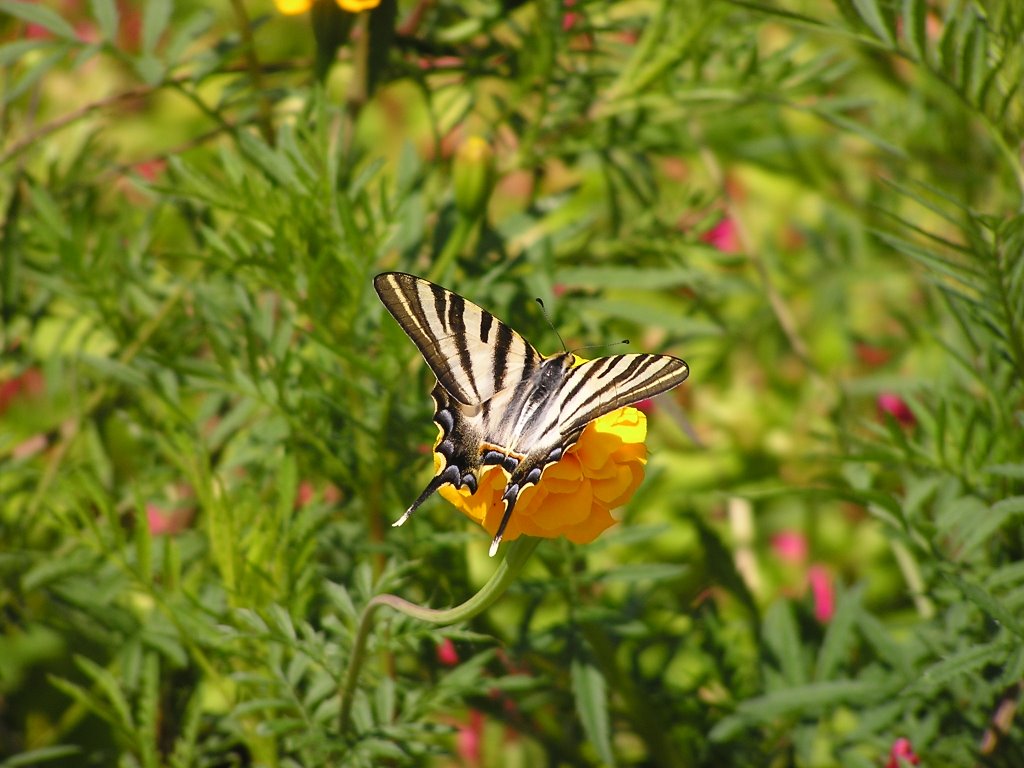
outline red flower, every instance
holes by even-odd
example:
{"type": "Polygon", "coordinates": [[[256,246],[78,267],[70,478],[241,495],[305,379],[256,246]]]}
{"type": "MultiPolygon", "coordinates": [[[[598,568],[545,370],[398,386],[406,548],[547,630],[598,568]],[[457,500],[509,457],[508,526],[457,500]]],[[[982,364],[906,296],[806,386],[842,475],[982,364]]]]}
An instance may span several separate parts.
{"type": "Polygon", "coordinates": [[[452,642],[449,638],[445,638],[436,646],[436,653],[438,661],[443,665],[449,667],[455,667],[459,662],[459,657],[457,651],[452,642]]]}
{"type": "Polygon", "coordinates": [[[883,365],[889,361],[892,356],[891,350],[862,342],[857,342],[855,348],[855,352],[858,359],[868,367],[873,368],[883,365]]]}
{"type": "Polygon", "coordinates": [[[908,427],[913,427],[916,423],[916,418],[906,402],[899,395],[892,393],[883,393],[878,395],[876,403],[880,414],[887,414],[893,418],[902,425],[908,427]]]}
{"type": "Polygon", "coordinates": [[[812,565],[808,570],[808,576],[814,603],[814,610],[816,619],[823,624],[829,622],[835,613],[835,596],[831,576],[823,565],[812,565]]]}
{"type": "MultiPolygon", "coordinates": [[[[567,10],[563,13],[562,26],[562,31],[570,31],[580,18],[580,14],[567,10]]],[[[564,0],[564,7],[567,9],[573,7],[577,0],[564,0]]]]}
{"type": "Polygon", "coordinates": [[[794,531],[782,531],[772,536],[771,545],[779,559],[787,563],[798,564],[806,560],[808,548],[806,537],[801,533],[794,531]]]}
{"type": "Polygon", "coordinates": [[[484,714],[474,709],[469,712],[469,722],[459,727],[456,739],[456,751],[468,766],[479,766],[481,762],[481,745],[484,727],[484,714]]]}
{"type": "Polygon", "coordinates": [[[45,388],[45,382],[42,372],[37,368],[28,368],[20,374],[0,383],[0,414],[4,413],[15,401],[22,398],[35,398],[42,394],[45,388]]]}
{"type": "Polygon", "coordinates": [[[904,768],[908,765],[920,765],[920,758],[914,753],[910,740],[902,737],[895,740],[891,748],[889,758],[885,765],[885,768],[904,768]]]}
{"type": "Polygon", "coordinates": [[[181,507],[167,510],[153,503],[146,503],[146,513],[151,535],[171,535],[180,533],[186,529],[191,522],[195,512],[193,507],[181,507]]]}
{"type": "Polygon", "coordinates": [[[710,230],[703,235],[701,239],[723,253],[732,254],[741,253],[743,249],[735,223],[731,218],[726,217],[721,220],[710,230]]]}

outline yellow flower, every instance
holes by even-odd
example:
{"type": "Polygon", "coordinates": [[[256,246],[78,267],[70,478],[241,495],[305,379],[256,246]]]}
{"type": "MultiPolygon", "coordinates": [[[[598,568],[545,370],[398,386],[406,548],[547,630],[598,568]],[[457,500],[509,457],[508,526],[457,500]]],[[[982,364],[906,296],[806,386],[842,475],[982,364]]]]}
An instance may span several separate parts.
{"type": "Polygon", "coordinates": [[[339,7],[352,13],[357,13],[365,10],[369,10],[376,7],[380,4],[381,0],[335,0],[339,7]]]}
{"type": "MultiPolygon", "coordinates": [[[[315,0],[273,0],[279,12],[288,15],[300,14],[308,11],[313,4],[315,0]]],[[[336,4],[343,10],[352,13],[356,13],[377,7],[381,0],[335,0],[336,4]]]]}
{"type": "MultiPolygon", "coordinates": [[[[547,468],[538,485],[527,488],[520,495],[503,537],[506,542],[524,535],[547,538],[564,536],[576,543],[588,543],[616,522],[609,512],[629,500],[643,479],[647,453],[644,442],[646,435],[646,416],[633,407],[624,407],[603,416],[588,424],[578,442],[555,464],[547,468]]],[[[501,466],[489,466],[481,471],[476,493],[471,495],[467,487],[457,490],[451,485],[443,486],[438,492],[469,518],[480,524],[493,536],[505,511],[501,497],[510,476],[501,466]]],[[[442,459],[435,453],[435,472],[442,459]]]]}

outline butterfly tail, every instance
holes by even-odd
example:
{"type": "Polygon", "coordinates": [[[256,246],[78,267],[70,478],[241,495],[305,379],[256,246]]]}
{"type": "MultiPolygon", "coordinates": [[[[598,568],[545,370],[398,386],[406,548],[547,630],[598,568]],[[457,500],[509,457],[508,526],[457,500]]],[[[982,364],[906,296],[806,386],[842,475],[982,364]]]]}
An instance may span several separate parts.
{"type": "Polygon", "coordinates": [[[450,465],[440,473],[434,476],[418,497],[410,506],[401,517],[392,524],[392,527],[397,527],[403,525],[417,508],[442,486],[446,484],[451,484],[458,487],[460,475],[458,468],[454,465],[450,465]]]}
{"type": "Polygon", "coordinates": [[[510,484],[506,489],[501,499],[505,502],[505,510],[496,533],[490,546],[489,552],[489,556],[492,557],[496,554],[518,498],[520,488],[518,484],[510,484]]]}

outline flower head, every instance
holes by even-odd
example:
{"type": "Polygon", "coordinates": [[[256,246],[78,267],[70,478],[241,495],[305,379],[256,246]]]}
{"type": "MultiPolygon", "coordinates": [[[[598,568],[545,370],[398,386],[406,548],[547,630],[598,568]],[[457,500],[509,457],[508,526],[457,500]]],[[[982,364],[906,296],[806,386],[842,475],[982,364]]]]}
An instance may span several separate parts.
{"type": "Polygon", "coordinates": [[[889,758],[885,765],[885,768],[903,768],[903,766],[920,764],[920,758],[914,752],[911,743],[908,739],[902,737],[896,739],[891,748],[889,758]]]}
{"type": "MultiPolygon", "coordinates": [[[[288,15],[294,15],[304,13],[311,8],[316,0],[273,0],[279,12],[288,15]]],[[[356,13],[377,7],[381,0],[335,0],[336,4],[343,10],[352,13],[356,13]]]]}
{"type": "Polygon", "coordinates": [[[832,618],[835,612],[835,592],[830,574],[824,566],[816,564],[811,566],[808,570],[808,577],[813,598],[815,618],[822,623],[828,623],[832,618]]]}
{"type": "Polygon", "coordinates": [[[896,420],[900,425],[907,427],[913,427],[916,423],[916,418],[913,412],[905,400],[897,394],[891,393],[883,393],[878,395],[876,403],[878,410],[881,414],[890,416],[896,420]]]}
{"type": "MultiPolygon", "coordinates": [[[[526,535],[545,538],[564,536],[576,543],[588,543],[616,522],[609,511],[627,502],[642,481],[646,462],[646,416],[636,408],[624,407],[603,416],[588,424],[577,443],[555,464],[547,468],[538,485],[527,488],[520,495],[503,537],[507,541],[526,535]]],[[[468,488],[441,487],[440,494],[464,514],[481,525],[494,536],[505,510],[501,498],[510,476],[501,466],[487,466],[479,475],[477,493],[470,494],[468,488]]],[[[435,462],[442,460],[435,453],[435,462]]]]}
{"type": "Polygon", "coordinates": [[[743,249],[736,223],[732,218],[724,217],[715,226],[704,234],[701,239],[717,250],[727,254],[734,254],[741,253],[743,249]]]}

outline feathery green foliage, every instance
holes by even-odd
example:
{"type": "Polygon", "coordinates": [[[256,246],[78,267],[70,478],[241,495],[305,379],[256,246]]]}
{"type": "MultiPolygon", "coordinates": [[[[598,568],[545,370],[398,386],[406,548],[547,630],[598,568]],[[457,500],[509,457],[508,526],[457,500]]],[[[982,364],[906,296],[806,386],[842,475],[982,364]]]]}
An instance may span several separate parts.
{"type": "Polygon", "coordinates": [[[323,0],[307,16],[281,17],[267,1],[211,5],[193,0],[48,4],[3,0],[0,16],[0,766],[424,765],[895,766],[900,753],[930,765],[1016,766],[1024,763],[1024,314],[1024,7],[1016,0],[716,0],[397,2],[354,16],[323,0]],[[652,406],[648,477],[614,529],[585,547],[546,540],[509,593],[474,620],[441,629],[396,612],[378,611],[351,691],[344,678],[368,603],[385,591],[434,608],[465,602],[491,575],[487,538],[434,500],[399,530],[388,527],[424,485],[432,437],[428,372],[372,293],[371,276],[387,268],[427,275],[492,310],[547,352],[557,343],[531,299],[541,296],[570,347],[631,338],[638,349],[676,353],[690,362],[691,380],[652,406]],[[468,160],[456,149],[471,136],[485,136],[494,157],[468,160]]]}

